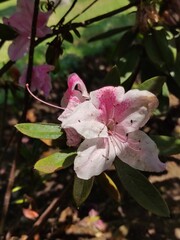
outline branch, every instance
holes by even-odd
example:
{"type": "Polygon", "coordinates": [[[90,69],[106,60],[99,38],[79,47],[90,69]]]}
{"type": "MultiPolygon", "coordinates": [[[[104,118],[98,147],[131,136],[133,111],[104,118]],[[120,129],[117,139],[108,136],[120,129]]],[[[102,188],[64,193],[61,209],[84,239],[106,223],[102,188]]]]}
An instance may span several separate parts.
{"type": "Polygon", "coordinates": [[[53,214],[57,207],[58,207],[62,210],[66,205],[67,207],[68,200],[70,197],[71,192],[70,190],[72,186],[72,181],[70,181],[70,182],[66,187],[59,197],[54,198],[52,202],[50,204],[40,216],[36,222],[34,224],[26,240],[32,240],[34,239],[34,235],[39,232],[44,225],[47,219],[49,218],[51,214],[53,214]]]}
{"type": "MultiPolygon", "coordinates": [[[[36,32],[38,16],[39,8],[39,4],[40,0],[35,0],[34,5],[34,10],[32,24],[31,31],[30,46],[29,53],[28,64],[26,78],[26,85],[27,83],[30,87],[31,86],[31,82],[33,67],[33,62],[34,54],[35,42],[36,32]]],[[[24,103],[25,101],[24,109],[22,114],[21,121],[27,120],[26,119],[26,114],[28,109],[29,99],[29,94],[26,88],[25,92],[24,103]]]]}
{"type": "MultiPolygon", "coordinates": [[[[5,223],[5,220],[8,212],[11,195],[11,191],[14,184],[15,177],[16,165],[17,160],[19,157],[21,144],[22,136],[23,135],[19,134],[17,136],[17,148],[16,155],[13,161],[9,176],[8,184],[6,190],[4,198],[3,209],[2,208],[1,222],[0,231],[2,234],[5,223]]],[[[26,82],[30,84],[31,80],[33,64],[33,58],[35,45],[36,27],[38,15],[39,1],[40,0],[35,0],[34,6],[34,10],[32,23],[31,34],[30,48],[29,55],[28,67],[27,72],[26,82]]],[[[28,108],[29,96],[28,91],[26,90],[24,99],[25,103],[23,112],[21,118],[19,122],[24,121],[25,119],[28,108]]],[[[6,68],[13,65],[12,64],[15,62],[10,61],[3,67],[6,68]]],[[[13,135],[12,138],[10,139],[13,139],[13,135]]],[[[14,135],[14,130],[13,133],[14,135]]]]}

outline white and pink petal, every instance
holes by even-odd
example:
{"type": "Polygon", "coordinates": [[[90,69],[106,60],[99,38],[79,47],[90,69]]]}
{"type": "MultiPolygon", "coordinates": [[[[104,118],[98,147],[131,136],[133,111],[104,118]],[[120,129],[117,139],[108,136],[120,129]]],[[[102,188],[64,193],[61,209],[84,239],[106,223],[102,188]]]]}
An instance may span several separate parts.
{"type": "Polygon", "coordinates": [[[87,180],[94,176],[101,174],[104,171],[110,168],[114,160],[115,156],[115,152],[112,152],[113,148],[110,153],[108,150],[109,148],[108,149],[109,142],[108,144],[108,139],[101,138],[97,138],[95,139],[87,139],[83,141],[79,147],[77,153],[77,157],[75,158],[74,165],[74,169],[76,173],[79,178],[87,180]]]}
{"type": "Polygon", "coordinates": [[[62,121],[62,128],[66,129],[67,128],[74,128],[79,134],[85,138],[89,139],[92,138],[108,137],[108,133],[107,128],[104,124],[99,121],[98,122],[99,111],[92,105],[90,101],[85,101],[77,106],[74,111],[66,117],[65,115],[64,117],[64,113],[59,116],[58,120],[62,121]]]}
{"type": "Polygon", "coordinates": [[[166,169],[165,164],[160,161],[158,155],[158,149],[155,143],[148,135],[141,131],[134,131],[136,132],[129,133],[128,136],[127,142],[124,143],[120,142],[117,145],[120,151],[118,152],[117,156],[123,161],[134,168],[144,171],[153,172],[160,172],[165,170],[166,169]]]}
{"type": "Polygon", "coordinates": [[[153,111],[158,105],[158,100],[156,96],[148,91],[141,91],[136,89],[133,90],[131,90],[124,94],[124,97],[120,104],[116,107],[116,113],[115,111],[116,121],[122,129],[123,127],[126,133],[130,132],[135,131],[144,126],[145,124],[149,119],[153,111]]]}

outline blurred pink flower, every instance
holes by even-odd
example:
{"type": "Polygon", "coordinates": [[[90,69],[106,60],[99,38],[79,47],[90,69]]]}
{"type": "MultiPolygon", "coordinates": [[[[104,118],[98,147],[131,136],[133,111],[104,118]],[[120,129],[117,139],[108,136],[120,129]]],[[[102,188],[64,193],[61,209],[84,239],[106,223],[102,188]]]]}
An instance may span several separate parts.
{"type": "MultiPolygon", "coordinates": [[[[17,0],[17,9],[15,13],[9,18],[3,18],[3,23],[9,25],[17,31],[18,35],[9,47],[8,52],[9,56],[12,61],[17,61],[15,60],[19,59],[24,56],[24,54],[28,52],[29,51],[30,39],[32,21],[34,8],[34,0],[17,0]]],[[[48,20],[51,13],[50,11],[45,13],[46,12],[43,12],[39,11],[38,18],[37,22],[36,37],[43,37],[47,34],[51,33],[51,29],[50,28],[46,26],[48,20]]]]}
{"type": "MultiPolygon", "coordinates": [[[[48,95],[51,89],[51,79],[49,75],[49,72],[53,70],[54,70],[54,66],[46,64],[43,65],[35,66],[33,68],[31,83],[31,91],[40,90],[38,91],[43,91],[46,96],[48,95]]],[[[27,68],[25,68],[19,80],[19,84],[23,86],[25,86],[26,82],[26,78],[27,68]]]]}
{"type": "Polygon", "coordinates": [[[101,231],[105,231],[106,227],[107,227],[106,223],[103,222],[103,220],[101,220],[99,214],[96,210],[92,209],[89,211],[89,215],[88,213],[91,223],[93,223],[94,227],[95,227],[99,230],[101,231]]]}
{"type": "MultiPolygon", "coordinates": [[[[131,166],[140,170],[156,172],[165,170],[165,164],[161,162],[158,157],[158,150],[156,144],[143,132],[138,129],[142,128],[149,119],[152,112],[158,105],[158,100],[155,95],[147,91],[131,90],[125,93],[123,87],[104,87],[92,92],[88,95],[86,89],[82,83],[79,83],[79,79],[77,76],[73,83],[74,88],[72,92],[68,90],[65,94],[69,96],[67,99],[68,103],[65,104],[66,109],[58,118],[62,123],[62,127],[67,132],[69,128],[74,130],[79,138],[84,138],[77,151],[77,155],[74,162],[74,169],[78,177],[82,179],[89,179],[92,177],[100,174],[107,169],[110,168],[116,156],[131,166]],[[74,89],[78,83],[79,91],[74,89]],[[74,95],[74,91],[78,91],[79,92],[74,95]],[[83,97],[85,92],[86,98],[83,97]]],[[[66,138],[70,138],[69,134],[66,138]]]]}

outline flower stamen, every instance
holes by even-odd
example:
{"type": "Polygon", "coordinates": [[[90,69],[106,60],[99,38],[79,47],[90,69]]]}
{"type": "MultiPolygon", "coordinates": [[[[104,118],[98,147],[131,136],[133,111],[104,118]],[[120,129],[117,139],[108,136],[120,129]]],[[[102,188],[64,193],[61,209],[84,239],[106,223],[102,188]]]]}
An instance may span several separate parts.
{"type": "Polygon", "coordinates": [[[29,87],[29,84],[26,84],[26,87],[31,96],[37,100],[38,101],[48,106],[59,109],[64,110],[66,109],[59,106],[49,103],[39,98],[32,93],[29,87]]]}

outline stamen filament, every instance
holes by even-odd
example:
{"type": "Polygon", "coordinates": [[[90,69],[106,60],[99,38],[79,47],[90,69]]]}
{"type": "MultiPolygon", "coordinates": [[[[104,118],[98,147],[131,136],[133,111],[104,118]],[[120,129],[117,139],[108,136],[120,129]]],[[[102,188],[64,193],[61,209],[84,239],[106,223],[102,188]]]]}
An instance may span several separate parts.
{"type": "Polygon", "coordinates": [[[26,87],[31,96],[34,97],[37,101],[41,101],[40,102],[45,104],[51,107],[57,108],[58,109],[65,110],[65,108],[52,104],[45,101],[39,98],[32,93],[29,87],[29,84],[26,84],[26,87]]]}

